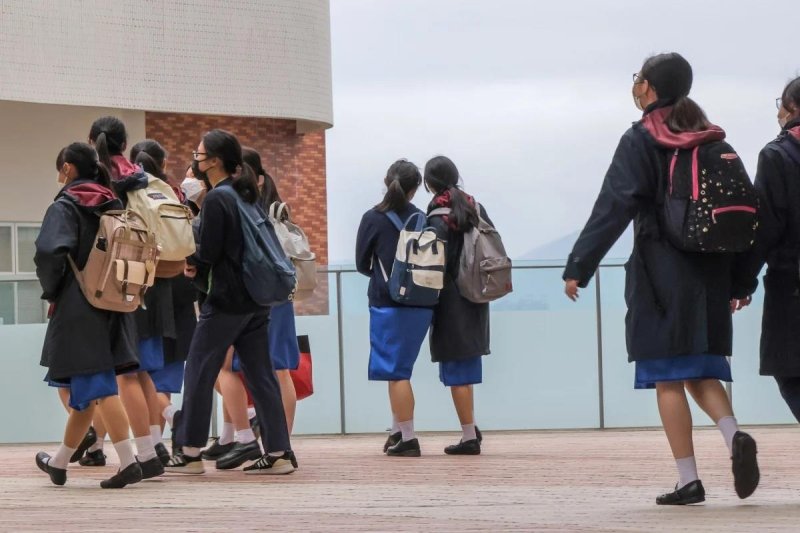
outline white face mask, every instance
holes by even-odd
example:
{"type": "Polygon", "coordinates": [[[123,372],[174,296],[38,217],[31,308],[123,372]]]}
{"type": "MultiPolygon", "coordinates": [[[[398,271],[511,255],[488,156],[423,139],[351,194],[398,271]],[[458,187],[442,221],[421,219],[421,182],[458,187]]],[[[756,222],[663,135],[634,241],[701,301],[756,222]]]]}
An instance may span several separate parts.
{"type": "Polygon", "coordinates": [[[199,180],[195,178],[186,177],[182,183],[181,188],[184,193],[189,201],[195,202],[200,195],[205,191],[205,187],[203,183],[199,180]]]}
{"type": "Polygon", "coordinates": [[[783,116],[778,118],[779,127],[784,128],[788,122],[790,117],[790,116],[789,112],[787,114],[783,116]]]}

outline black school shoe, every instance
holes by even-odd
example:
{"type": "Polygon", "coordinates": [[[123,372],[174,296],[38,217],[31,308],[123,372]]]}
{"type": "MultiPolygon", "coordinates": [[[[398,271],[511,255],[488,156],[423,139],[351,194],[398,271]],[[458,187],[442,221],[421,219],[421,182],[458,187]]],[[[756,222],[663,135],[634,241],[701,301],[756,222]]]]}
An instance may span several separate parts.
{"type": "Polygon", "coordinates": [[[139,463],[141,470],[143,480],[150,479],[163,475],[165,472],[165,468],[159,457],[152,458],[152,459],[139,463]]]}
{"type": "Polygon", "coordinates": [[[143,473],[139,462],[134,462],[110,478],[101,482],[100,484],[101,488],[108,489],[117,489],[125,487],[126,485],[138,483],[143,480],[143,473]]]}
{"type": "Polygon", "coordinates": [[[213,444],[204,450],[201,455],[204,460],[216,460],[230,452],[234,447],[234,442],[226,444],[219,444],[219,438],[215,438],[213,444]]]}
{"type": "Polygon", "coordinates": [[[744,499],[753,494],[759,483],[760,477],[760,473],[757,461],[757,449],[755,440],[748,434],[738,430],[733,437],[732,452],[732,468],[734,479],[735,491],[740,499],[744,499]]]}
{"type": "Polygon", "coordinates": [[[281,457],[275,457],[265,454],[257,461],[243,469],[244,473],[248,475],[284,475],[293,473],[297,467],[297,461],[292,451],[286,451],[281,457]]]}
{"type": "Polygon", "coordinates": [[[97,442],[97,437],[95,429],[91,426],[90,426],[87,432],[76,450],[71,457],[69,461],[70,463],[74,463],[79,461],[91,446],[97,442]]]}
{"type": "Polygon", "coordinates": [[[448,446],[444,449],[444,453],[448,455],[480,455],[481,451],[481,446],[480,442],[477,438],[466,441],[461,441],[457,444],[448,446]]]}
{"type": "Polygon", "coordinates": [[[225,470],[237,468],[246,462],[257,460],[262,457],[261,449],[257,440],[247,443],[235,443],[230,452],[220,457],[216,461],[216,468],[220,470],[225,470]]]}
{"type": "Polygon", "coordinates": [[[402,441],[402,440],[393,446],[389,447],[386,453],[387,456],[400,457],[421,457],[421,451],[418,439],[415,438],[407,441],[402,441]]]}
{"type": "Polygon", "coordinates": [[[700,503],[705,501],[705,490],[700,480],[695,480],[681,488],[674,491],[657,497],[656,502],[657,505],[687,505],[700,503]]]}
{"type": "Polygon", "coordinates": [[[383,453],[387,453],[388,449],[393,446],[399,443],[402,439],[402,433],[400,432],[389,435],[384,445],[383,449],[383,453]]]}
{"type": "Polygon", "coordinates": [[[67,477],[66,473],[66,469],[62,469],[53,467],[48,464],[51,459],[50,455],[44,452],[40,452],[36,454],[35,460],[38,468],[49,475],[52,483],[59,486],[63,486],[66,482],[67,477]]]}
{"type": "Polygon", "coordinates": [[[106,466],[106,456],[102,449],[94,451],[87,451],[85,455],[79,461],[80,466],[94,467],[99,467],[106,466]]]}
{"type": "Polygon", "coordinates": [[[170,461],[171,456],[166,447],[163,443],[159,442],[154,447],[157,455],[162,465],[165,466],[170,461]]]}

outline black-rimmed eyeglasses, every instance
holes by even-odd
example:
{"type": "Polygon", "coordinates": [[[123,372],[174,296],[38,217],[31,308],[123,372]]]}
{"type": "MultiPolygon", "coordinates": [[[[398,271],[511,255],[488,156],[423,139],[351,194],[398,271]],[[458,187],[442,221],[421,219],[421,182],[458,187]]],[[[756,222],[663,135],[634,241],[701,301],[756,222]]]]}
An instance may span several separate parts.
{"type": "Polygon", "coordinates": [[[640,84],[646,81],[641,75],[641,74],[637,72],[638,73],[633,73],[632,77],[634,85],[635,84],[640,84]]]}
{"type": "Polygon", "coordinates": [[[203,160],[199,159],[199,156],[207,156],[207,153],[205,152],[193,151],[192,153],[193,159],[198,161],[202,161],[203,160]]]}
{"type": "Polygon", "coordinates": [[[779,111],[783,106],[783,101],[782,97],[779,97],[775,99],[776,107],[779,111]]]}

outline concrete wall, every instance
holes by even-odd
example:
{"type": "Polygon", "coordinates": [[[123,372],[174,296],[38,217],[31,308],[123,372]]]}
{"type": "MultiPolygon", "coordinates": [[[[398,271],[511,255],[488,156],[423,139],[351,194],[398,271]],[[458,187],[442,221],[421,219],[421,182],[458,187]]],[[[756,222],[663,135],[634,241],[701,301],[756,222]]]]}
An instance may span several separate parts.
{"type": "Polygon", "coordinates": [[[104,0],[66,0],[38,2],[27,0],[2,0],[0,8],[0,100],[96,106],[154,111],[300,119],[328,128],[332,123],[330,17],[328,0],[174,0],[164,2],[149,0],[110,1],[104,0]]]}
{"type": "Polygon", "coordinates": [[[59,105],[50,105],[4,101],[0,100],[0,186],[3,192],[0,196],[0,221],[27,222],[38,222],[60,188],[56,182],[55,160],[59,150],[73,141],[86,141],[91,124],[97,117],[113,114],[125,122],[130,140],[137,141],[145,138],[145,113],[141,111],[59,105]]]}

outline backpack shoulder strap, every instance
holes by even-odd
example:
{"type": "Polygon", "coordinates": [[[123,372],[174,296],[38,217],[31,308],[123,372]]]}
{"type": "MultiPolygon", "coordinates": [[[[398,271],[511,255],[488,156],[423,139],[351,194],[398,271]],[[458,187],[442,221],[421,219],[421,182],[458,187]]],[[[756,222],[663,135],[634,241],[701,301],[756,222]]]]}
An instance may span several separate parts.
{"type": "Polygon", "coordinates": [[[391,221],[394,226],[398,231],[402,231],[404,229],[405,225],[398,215],[392,211],[388,211],[384,213],[387,218],[391,221]]]}
{"type": "Polygon", "coordinates": [[[429,213],[428,214],[429,217],[434,216],[445,216],[450,214],[451,213],[451,209],[446,207],[441,207],[433,210],[429,213]]]}

